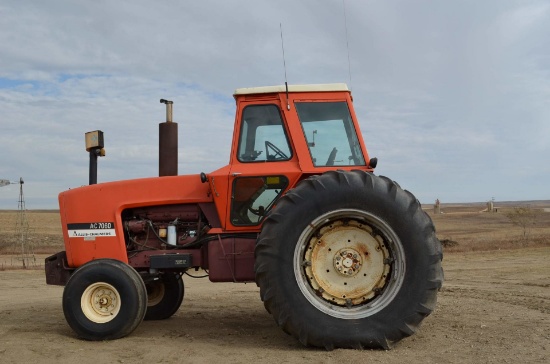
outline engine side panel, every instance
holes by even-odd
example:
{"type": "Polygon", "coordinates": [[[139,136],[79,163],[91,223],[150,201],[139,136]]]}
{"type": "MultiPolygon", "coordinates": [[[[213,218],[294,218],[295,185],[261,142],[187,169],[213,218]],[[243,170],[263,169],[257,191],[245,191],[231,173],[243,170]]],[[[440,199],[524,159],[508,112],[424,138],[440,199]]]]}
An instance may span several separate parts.
{"type": "MultiPolygon", "coordinates": [[[[159,177],[104,183],[77,188],[62,192],[59,196],[60,213],[68,265],[72,267],[77,267],[91,260],[102,258],[112,258],[128,263],[126,248],[125,231],[121,215],[124,210],[149,206],[205,203],[213,201],[210,193],[208,184],[202,184],[198,175],[159,177]]],[[[195,216],[192,210],[187,217],[191,219],[195,216]]]]}

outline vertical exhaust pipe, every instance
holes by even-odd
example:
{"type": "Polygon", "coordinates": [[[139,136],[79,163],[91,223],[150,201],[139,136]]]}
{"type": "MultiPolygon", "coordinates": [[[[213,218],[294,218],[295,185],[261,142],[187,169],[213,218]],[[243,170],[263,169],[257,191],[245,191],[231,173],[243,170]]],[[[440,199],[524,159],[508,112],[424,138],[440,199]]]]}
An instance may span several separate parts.
{"type": "Polygon", "coordinates": [[[174,176],[178,175],[178,125],[172,121],[173,101],[162,99],[159,102],[166,104],[166,122],[159,123],[159,176],[174,176]]]}

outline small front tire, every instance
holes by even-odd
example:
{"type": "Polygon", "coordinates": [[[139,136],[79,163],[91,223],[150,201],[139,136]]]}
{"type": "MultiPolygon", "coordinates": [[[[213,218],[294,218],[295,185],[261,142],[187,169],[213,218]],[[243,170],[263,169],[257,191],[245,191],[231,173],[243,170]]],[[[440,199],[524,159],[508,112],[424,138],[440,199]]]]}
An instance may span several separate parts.
{"type": "Polygon", "coordinates": [[[127,335],[137,328],[144,318],[146,310],[147,297],[145,285],[139,273],[125,263],[111,259],[98,259],[81,266],[69,279],[63,293],[62,304],[65,317],[67,322],[80,338],[93,341],[118,339],[127,335]]]}

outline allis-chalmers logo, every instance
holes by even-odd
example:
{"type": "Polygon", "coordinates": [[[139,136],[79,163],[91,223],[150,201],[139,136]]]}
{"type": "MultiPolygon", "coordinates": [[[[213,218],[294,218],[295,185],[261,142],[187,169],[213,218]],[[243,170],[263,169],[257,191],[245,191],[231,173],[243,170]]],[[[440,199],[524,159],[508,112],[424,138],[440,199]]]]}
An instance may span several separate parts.
{"type": "Polygon", "coordinates": [[[115,226],[113,222],[90,222],[88,223],[77,223],[67,224],[68,234],[69,238],[84,238],[107,237],[111,237],[116,236],[116,231],[114,227],[115,226]]]}

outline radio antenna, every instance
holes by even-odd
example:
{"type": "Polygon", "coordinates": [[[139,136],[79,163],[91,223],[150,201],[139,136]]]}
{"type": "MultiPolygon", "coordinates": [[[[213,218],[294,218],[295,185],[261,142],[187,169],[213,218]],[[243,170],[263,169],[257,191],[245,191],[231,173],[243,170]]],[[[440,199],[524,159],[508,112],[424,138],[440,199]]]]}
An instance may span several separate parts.
{"type": "Polygon", "coordinates": [[[352,90],[351,70],[350,60],[349,43],[348,39],[347,20],[346,13],[345,0],[342,0],[344,13],[345,32],[346,38],[347,53],[348,61],[348,69],[350,86],[350,90],[352,90]]]}
{"type": "Polygon", "coordinates": [[[282,23],[280,23],[280,29],[281,41],[282,49],[283,61],[285,77],[285,86],[286,92],[287,106],[287,110],[290,110],[289,98],[288,85],[287,79],[286,64],[284,48],[284,44],[282,27],[282,23]]]}

